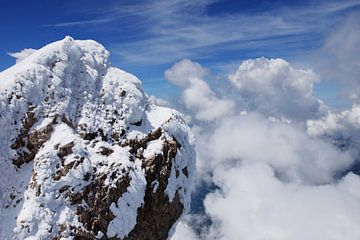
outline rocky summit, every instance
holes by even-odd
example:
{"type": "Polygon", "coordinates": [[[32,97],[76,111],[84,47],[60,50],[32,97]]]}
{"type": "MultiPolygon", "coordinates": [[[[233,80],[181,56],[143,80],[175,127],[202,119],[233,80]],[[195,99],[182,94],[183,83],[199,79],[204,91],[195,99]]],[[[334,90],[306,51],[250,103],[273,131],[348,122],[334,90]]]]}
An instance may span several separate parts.
{"type": "Polygon", "coordinates": [[[0,73],[0,239],[53,239],[138,239],[160,240],[170,238],[177,221],[189,208],[192,176],[195,170],[195,155],[193,138],[181,114],[172,109],[156,106],[142,90],[140,81],[134,76],[112,66],[109,61],[109,52],[99,43],[89,40],[74,40],[70,36],[60,41],[52,43],[32,53],[10,68],[0,73]]]}

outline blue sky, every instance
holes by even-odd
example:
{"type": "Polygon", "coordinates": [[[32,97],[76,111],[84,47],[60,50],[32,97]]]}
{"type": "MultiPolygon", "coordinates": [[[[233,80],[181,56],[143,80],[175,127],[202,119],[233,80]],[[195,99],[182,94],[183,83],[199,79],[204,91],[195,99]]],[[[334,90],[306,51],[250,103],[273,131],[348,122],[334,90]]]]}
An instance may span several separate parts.
{"type": "MultiPolygon", "coordinates": [[[[360,0],[342,1],[268,1],[195,0],[191,1],[176,0],[142,1],[95,1],[91,0],[61,1],[26,1],[0,0],[0,21],[2,33],[0,40],[0,71],[12,65],[15,61],[6,54],[28,48],[38,48],[50,42],[61,39],[68,34],[77,39],[93,39],[101,43],[110,51],[113,64],[138,76],[143,82],[145,90],[151,94],[166,98],[176,93],[175,88],[166,82],[163,76],[164,70],[168,68],[175,62],[183,58],[189,58],[209,68],[216,75],[222,76],[234,70],[241,60],[263,56],[268,57],[282,57],[293,63],[308,67],[305,60],[312,57],[313,53],[320,49],[328,35],[350,14],[360,10],[360,0]]],[[[324,82],[315,88],[318,95],[331,100],[337,92],[338,84],[324,82]]]]}

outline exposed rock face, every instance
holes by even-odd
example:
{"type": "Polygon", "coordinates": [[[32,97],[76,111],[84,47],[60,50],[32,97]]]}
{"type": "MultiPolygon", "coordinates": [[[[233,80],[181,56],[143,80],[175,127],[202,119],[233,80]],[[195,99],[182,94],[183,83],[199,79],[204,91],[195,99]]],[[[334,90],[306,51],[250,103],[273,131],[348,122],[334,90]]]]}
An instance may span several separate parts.
{"type": "Polygon", "coordinates": [[[111,66],[108,60],[109,54],[101,45],[93,41],[77,41],[67,36],[64,40],[50,44],[37,51],[16,65],[0,74],[0,152],[0,239],[167,239],[177,220],[188,210],[190,201],[190,185],[195,166],[195,155],[192,137],[180,114],[171,109],[155,106],[142,91],[140,81],[132,75],[111,66]]]}

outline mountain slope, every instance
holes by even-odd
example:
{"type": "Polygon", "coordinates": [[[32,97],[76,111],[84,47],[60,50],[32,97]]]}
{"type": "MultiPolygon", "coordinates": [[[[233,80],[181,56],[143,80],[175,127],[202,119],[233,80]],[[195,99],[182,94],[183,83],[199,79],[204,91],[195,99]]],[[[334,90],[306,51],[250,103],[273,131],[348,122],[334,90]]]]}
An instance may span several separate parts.
{"type": "Polygon", "coordinates": [[[108,59],[110,54],[99,44],[93,41],[80,41],[67,37],[62,40],[45,46],[17,64],[0,74],[0,151],[0,239],[166,239],[180,216],[188,210],[190,201],[190,185],[195,166],[195,155],[192,137],[180,114],[171,109],[156,106],[149,101],[147,95],[142,91],[140,81],[134,76],[111,66],[108,59]]]}

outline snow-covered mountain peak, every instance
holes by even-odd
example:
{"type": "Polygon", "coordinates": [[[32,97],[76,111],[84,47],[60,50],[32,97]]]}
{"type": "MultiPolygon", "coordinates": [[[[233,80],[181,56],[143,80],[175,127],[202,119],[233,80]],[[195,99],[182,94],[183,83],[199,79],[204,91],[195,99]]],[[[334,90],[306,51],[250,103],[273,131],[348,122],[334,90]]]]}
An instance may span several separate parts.
{"type": "Polygon", "coordinates": [[[166,239],[169,232],[177,220],[189,208],[191,179],[195,166],[195,155],[192,137],[180,114],[173,110],[153,105],[141,88],[141,82],[134,76],[112,66],[109,61],[109,52],[100,44],[91,40],[81,41],[66,37],[36,51],[9,69],[0,73],[0,142],[0,149],[2,153],[0,157],[0,226],[10,226],[0,229],[0,239],[110,239],[166,239]]]}

